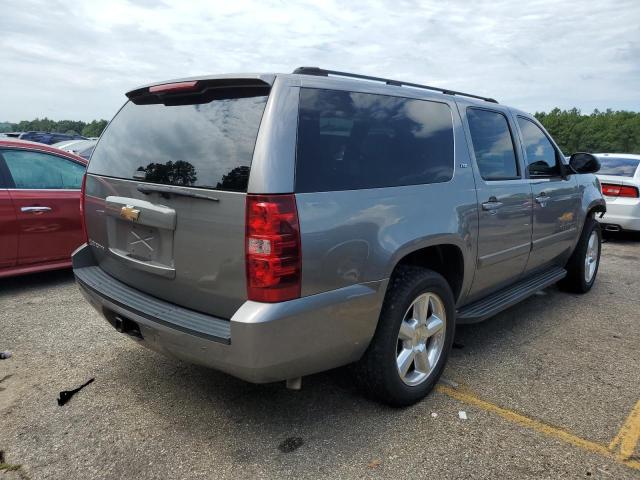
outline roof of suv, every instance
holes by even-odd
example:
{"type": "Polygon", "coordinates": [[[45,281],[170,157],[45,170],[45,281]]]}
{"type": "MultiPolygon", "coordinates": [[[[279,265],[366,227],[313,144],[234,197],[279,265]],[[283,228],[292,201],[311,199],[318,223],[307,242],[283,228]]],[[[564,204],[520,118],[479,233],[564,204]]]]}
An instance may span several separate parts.
{"type": "Polygon", "coordinates": [[[299,67],[291,74],[275,73],[250,73],[228,74],[198,76],[155,82],[135,88],[126,94],[129,99],[148,94],[150,88],[157,87],[164,85],[168,87],[180,84],[194,86],[196,82],[228,83],[234,86],[272,86],[277,77],[287,77],[301,83],[313,79],[314,83],[318,81],[336,84],[341,84],[345,87],[357,89],[368,84],[376,84],[393,89],[398,87],[409,88],[411,92],[424,91],[433,93],[464,97],[474,103],[484,104],[489,103],[498,104],[495,99],[478,95],[461,92],[443,88],[384,78],[331,70],[326,70],[315,67],[299,67]]]}

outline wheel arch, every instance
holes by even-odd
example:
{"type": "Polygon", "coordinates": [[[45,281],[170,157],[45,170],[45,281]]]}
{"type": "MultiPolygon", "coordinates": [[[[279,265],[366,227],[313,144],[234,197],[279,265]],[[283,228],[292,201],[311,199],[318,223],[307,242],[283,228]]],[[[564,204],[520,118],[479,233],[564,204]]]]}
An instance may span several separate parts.
{"type": "Polygon", "coordinates": [[[404,251],[401,256],[396,258],[390,273],[391,277],[398,267],[404,265],[411,265],[429,269],[438,273],[443,276],[451,288],[456,304],[463,294],[469,288],[465,281],[465,271],[469,271],[468,267],[465,263],[466,258],[460,245],[455,242],[446,242],[436,243],[418,247],[404,251]]]}

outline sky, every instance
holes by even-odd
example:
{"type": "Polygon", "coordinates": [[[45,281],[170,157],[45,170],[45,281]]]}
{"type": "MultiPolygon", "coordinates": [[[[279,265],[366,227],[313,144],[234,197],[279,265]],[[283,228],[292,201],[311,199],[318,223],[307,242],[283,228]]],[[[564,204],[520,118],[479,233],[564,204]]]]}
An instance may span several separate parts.
{"type": "Polygon", "coordinates": [[[17,121],[43,117],[89,121],[98,118],[111,119],[125,100],[124,92],[151,82],[196,75],[236,72],[290,72],[298,66],[315,66],[427,84],[497,98],[499,102],[531,112],[577,107],[584,112],[607,108],[640,111],[640,0],[563,1],[557,0],[432,1],[372,0],[364,2],[346,1],[214,1],[90,0],[86,1],[26,0],[0,4],[0,121],[17,121]]]}

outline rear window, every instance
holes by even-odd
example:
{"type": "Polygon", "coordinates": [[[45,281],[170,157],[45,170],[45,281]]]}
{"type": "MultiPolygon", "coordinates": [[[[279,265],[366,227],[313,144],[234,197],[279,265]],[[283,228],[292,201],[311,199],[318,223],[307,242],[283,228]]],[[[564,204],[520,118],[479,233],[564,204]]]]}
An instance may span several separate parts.
{"type": "Polygon", "coordinates": [[[633,177],[640,163],[640,160],[636,159],[615,157],[608,157],[598,156],[601,166],[600,170],[597,172],[598,174],[620,176],[633,177]]]}
{"type": "Polygon", "coordinates": [[[519,174],[513,141],[507,118],[501,113],[483,109],[467,108],[467,117],[477,164],[481,175],[484,180],[503,180],[519,178],[519,174]]]}
{"type": "Polygon", "coordinates": [[[434,183],[449,181],[453,176],[454,149],[452,115],[447,104],[436,102],[362,93],[302,88],[300,94],[300,103],[296,171],[296,192],[333,191],[434,183]]]}
{"type": "Polygon", "coordinates": [[[251,161],[260,123],[267,99],[266,90],[264,95],[236,96],[229,98],[218,98],[206,103],[167,106],[163,104],[137,105],[129,101],[115,117],[103,134],[91,158],[89,173],[125,179],[171,185],[245,192],[247,188],[251,161]]]}

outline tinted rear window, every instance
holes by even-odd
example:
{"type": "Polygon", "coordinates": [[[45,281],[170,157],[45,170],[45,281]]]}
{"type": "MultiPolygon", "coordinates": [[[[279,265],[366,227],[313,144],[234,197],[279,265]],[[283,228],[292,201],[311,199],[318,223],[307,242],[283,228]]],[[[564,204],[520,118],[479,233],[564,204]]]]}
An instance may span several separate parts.
{"type": "Polygon", "coordinates": [[[632,177],[634,176],[640,162],[640,160],[636,159],[615,157],[606,157],[600,156],[599,159],[601,166],[600,170],[596,173],[604,175],[610,175],[632,177]]]}
{"type": "Polygon", "coordinates": [[[168,106],[161,104],[137,105],[131,102],[126,104],[106,129],[93,153],[88,171],[94,174],[163,184],[245,192],[247,188],[251,161],[260,123],[267,99],[266,91],[264,95],[226,98],[219,98],[206,103],[168,106]]]}
{"type": "Polygon", "coordinates": [[[484,180],[502,180],[519,178],[519,174],[513,141],[507,118],[502,113],[476,108],[467,108],[467,115],[474,151],[479,170],[484,180]]]}
{"type": "Polygon", "coordinates": [[[447,104],[435,102],[371,94],[305,88],[300,91],[300,102],[296,172],[296,192],[333,191],[434,183],[449,181],[453,176],[454,149],[452,115],[447,104]]]}

